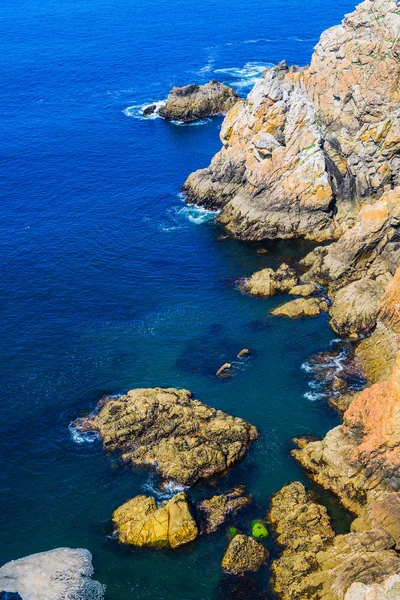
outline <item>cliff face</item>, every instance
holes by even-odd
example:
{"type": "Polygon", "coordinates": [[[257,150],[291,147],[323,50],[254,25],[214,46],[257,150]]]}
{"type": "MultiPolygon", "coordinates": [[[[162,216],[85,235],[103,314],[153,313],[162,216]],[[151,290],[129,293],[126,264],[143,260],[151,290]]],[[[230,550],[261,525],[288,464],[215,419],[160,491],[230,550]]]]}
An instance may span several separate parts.
{"type": "Polygon", "coordinates": [[[239,102],[227,115],[221,131],[222,148],[209,167],[191,174],[184,186],[188,201],[222,209],[219,219],[238,239],[250,240],[302,237],[318,241],[338,237],[353,225],[361,204],[374,202],[386,191],[399,183],[400,115],[398,111],[400,99],[399,69],[400,61],[400,12],[395,0],[366,0],[338,26],[328,29],[321,37],[308,68],[290,68],[284,63],[266,71],[263,78],[254,88],[246,101],[239,102]]]}

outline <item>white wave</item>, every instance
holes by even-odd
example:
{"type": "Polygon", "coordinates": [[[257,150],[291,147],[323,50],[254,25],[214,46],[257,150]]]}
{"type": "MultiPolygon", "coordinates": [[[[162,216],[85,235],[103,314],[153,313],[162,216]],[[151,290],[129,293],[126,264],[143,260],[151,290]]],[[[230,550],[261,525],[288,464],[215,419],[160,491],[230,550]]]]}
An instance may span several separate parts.
{"type": "Polygon", "coordinates": [[[313,368],[312,366],[309,362],[305,362],[301,365],[301,369],[308,373],[309,373],[313,372],[313,368]]]}
{"type": "Polygon", "coordinates": [[[231,67],[233,68],[225,68],[217,69],[213,72],[228,76],[234,80],[229,83],[233,88],[240,89],[251,87],[260,79],[264,70],[273,66],[271,63],[248,62],[243,67],[239,68],[231,67]]]}
{"type": "Polygon", "coordinates": [[[143,489],[150,493],[153,496],[160,502],[163,501],[168,500],[181,491],[185,491],[188,487],[183,486],[172,480],[162,483],[161,489],[157,486],[154,480],[154,476],[150,475],[147,481],[143,485],[143,489]]]}
{"type": "Polygon", "coordinates": [[[78,426],[74,426],[72,422],[68,427],[71,437],[73,442],[77,444],[90,444],[98,440],[99,440],[99,433],[96,431],[90,431],[84,432],[80,430],[78,426]]]}
{"type": "Polygon", "coordinates": [[[134,104],[124,109],[123,112],[127,117],[143,120],[153,120],[161,117],[158,113],[159,107],[166,105],[166,100],[161,100],[156,102],[151,103],[148,102],[144,104],[134,104]],[[155,111],[149,115],[144,115],[143,113],[146,108],[152,105],[153,103],[156,107],[155,111]]]}
{"type": "Polygon", "coordinates": [[[191,126],[200,126],[205,124],[211,121],[211,119],[209,118],[204,118],[206,119],[201,119],[194,121],[190,122],[178,121],[172,120],[174,121],[170,121],[173,125],[180,126],[190,127],[191,126]]]}
{"type": "Polygon", "coordinates": [[[324,398],[325,398],[325,394],[316,392],[314,391],[309,391],[304,394],[304,398],[305,398],[310,401],[315,402],[324,398]]]}
{"type": "Polygon", "coordinates": [[[178,211],[178,215],[182,215],[192,223],[197,224],[205,223],[214,220],[220,211],[212,211],[200,206],[193,204],[195,205],[186,205],[178,211]]]}

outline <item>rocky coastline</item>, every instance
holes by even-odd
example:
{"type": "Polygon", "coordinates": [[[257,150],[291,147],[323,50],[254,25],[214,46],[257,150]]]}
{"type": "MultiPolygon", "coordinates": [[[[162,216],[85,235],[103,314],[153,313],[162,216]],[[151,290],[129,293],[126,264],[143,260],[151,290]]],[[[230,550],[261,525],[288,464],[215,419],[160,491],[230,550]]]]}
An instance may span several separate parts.
{"type": "Polygon", "coordinates": [[[335,381],[335,395],[330,402],[343,416],[343,424],[328,432],[323,440],[298,438],[292,454],[316,483],[335,494],[354,517],[349,534],[335,535],[325,508],[310,498],[301,483],[293,483],[276,494],[272,501],[269,517],[283,552],[272,564],[274,591],[284,599],[364,600],[400,597],[400,347],[400,168],[400,10],[395,0],[365,0],[338,25],[323,33],[308,67],[289,67],[284,61],[265,72],[246,100],[241,100],[228,113],[221,130],[222,149],[214,157],[209,167],[191,174],[183,186],[187,202],[221,211],[217,219],[236,239],[247,241],[305,238],[321,244],[295,265],[260,271],[237,284],[242,292],[266,298],[278,294],[297,296],[272,311],[272,315],[293,318],[317,316],[326,310],[333,331],[349,341],[352,349],[348,359],[367,383],[363,391],[349,388],[345,379],[335,381]]]}
{"type": "MultiPolygon", "coordinates": [[[[332,330],[351,344],[347,367],[366,379],[364,390],[350,387],[345,376],[332,378],[330,403],[342,416],[343,422],[320,439],[297,437],[291,454],[317,485],[333,493],[354,516],[349,533],[336,535],[327,508],[299,482],[289,483],[272,497],[267,517],[280,552],[271,561],[271,589],[281,600],[392,600],[400,597],[400,68],[400,10],[395,0],[365,0],[339,25],[323,33],[308,67],[289,66],[283,61],[265,72],[246,99],[240,99],[231,89],[217,83],[173,89],[165,106],[157,110],[163,118],[185,122],[228,111],[221,130],[222,148],[207,168],[191,174],[183,186],[187,202],[219,210],[218,222],[240,241],[258,241],[302,238],[320,244],[295,265],[282,264],[276,269],[263,269],[238,282],[240,292],[264,298],[283,294],[283,303],[270,312],[274,318],[306,318],[328,313],[332,330]]],[[[132,390],[123,396],[105,398],[93,413],[74,422],[80,432],[97,431],[106,451],[119,453],[127,465],[155,470],[163,482],[173,481],[184,488],[226,472],[242,459],[260,434],[252,424],[197,401],[187,389],[157,388],[132,390]]],[[[241,486],[194,503],[184,490],[159,505],[152,496],[134,496],[113,511],[112,523],[119,542],[130,546],[174,549],[213,533],[251,501],[241,486]]],[[[0,590],[27,598],[26,588],[36,584],[37,572],[41,572],[41,585],[62,586],[55,590],[42,588],[30,598],[73,598],[63,587],[101,599],[105,588],[92,579],[91,555],[87,551],[62,548],[11,562],[0,568],[0,590]]],[[[254,531],[251,537],[232,526],[221,565],[224,572],[237,576],[257,572],[269,560],[269,553],[254,531]]],[[[216,372],[219,377],[227,376],[231,365],[227,362],[216,372]]]]}

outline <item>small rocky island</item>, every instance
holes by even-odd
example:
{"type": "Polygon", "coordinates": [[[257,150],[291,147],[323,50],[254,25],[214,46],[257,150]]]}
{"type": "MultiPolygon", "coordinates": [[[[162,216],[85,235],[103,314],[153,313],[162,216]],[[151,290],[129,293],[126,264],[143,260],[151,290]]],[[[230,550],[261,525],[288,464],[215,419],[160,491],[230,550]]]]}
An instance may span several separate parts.
{"type": "Polygon", "coordinates": [[[143,110],[143,114],[147,116],[156,112],[162,117],[170,121],[176,121],[188,123],[215,115],[227,113],[240,99],[233,89],[215,80],[212,80],[208,83],[200,86],[196,84],[192,84],[181,87],[173,87],[165,104],[158,108],[155,104],[148,106],[143,110]]]}
{"type": "Polygon", "coordinates": [[[257,439],[259,435],[256,428],[241,418],[234,417],[210,407],[194,399],[190,391],[171,388],[133,389],[122,397],[106,399],[97,414],[78,420],[75,425],[82,431],[94,430],[99,432],[105,449],[109,451],[117,451],[121,453],[123,461],[137,467],[154,467],[164,480],[170,480],[186,486],[191,485],[200,479],[224,472],[244,457],[251,443],[257,439]]]}

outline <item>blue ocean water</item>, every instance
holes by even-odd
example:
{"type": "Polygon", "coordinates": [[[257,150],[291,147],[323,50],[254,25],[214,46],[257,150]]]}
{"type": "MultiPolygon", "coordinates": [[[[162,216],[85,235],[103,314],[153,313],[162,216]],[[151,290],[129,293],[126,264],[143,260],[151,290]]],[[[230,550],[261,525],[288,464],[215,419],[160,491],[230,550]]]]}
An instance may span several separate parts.
{"type": "MultiPolygon", "coordinates": [[[[307,249],[304,245],[291,243],[266,244],[267,254],[259,254],[260,246],[241,244],[226,238],[207,212],[184,206],[179,190],[190,171],[207,165],[220,146],[218,135],[221,119],[210,119],[194,126],[180,126],[141,117],[141,106],[164,99],[172,86],[218,78],[246,94],[263,68],[285,58],[289,63],[306,64],[321,32],[355,7],[349,0],[330,3],[314,0],[304,3],[294,0],[243,3],[236,0],[161,0],[157,3],[146,0],[10,0],[0,8],[1,129],[0,280],[0,376],[3,391],[0,407],[1,498],[0,523],[0,562],[60,546],[85,547],[93,553],[96,577],[107,584],[107,599],[203,600],[236,597],[261,598],[267,587],[268,569],[250,580],[236,581],[222,574],[220,564],[227,541],[224,531],[174,552],[125,550],[111,537],[110,513],[136,493],[159,492],[154,475],[123,468],[115,456],[106,456],[98,442],[74,438],[68,426],[74,418],[91,410],[103,393],[119,393],[138,386],[176,386],[191,389],[201,401],[252,421],[262,434],[244,461],[225,477],[195,487],[192,498],[245,482],[255,503],[236,523],[246,532],[253,517],[264,517],[270,495],[286,482],[306,477],[289,456],[291,436],[302,434],[322,435],[339,421],[310,386],[311,374],[300,367],[312,353],[329,349],[334,338],[325,318],[292,322],[270,318],[267,311],[283,299],[260,300],[239,294],[234,281],[260,268],[293,259],[307,249]],[[224,381],[214,375],[221,363],[234,360],[234,376],[224,381]],[[254,349],[250,359],[233,358],[243,346],[254,349]]],[[[338,529],[346,527],[345,515],[327,498],[338,529]]]]}

